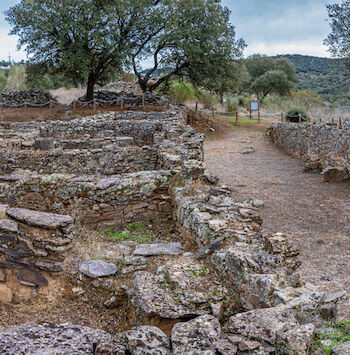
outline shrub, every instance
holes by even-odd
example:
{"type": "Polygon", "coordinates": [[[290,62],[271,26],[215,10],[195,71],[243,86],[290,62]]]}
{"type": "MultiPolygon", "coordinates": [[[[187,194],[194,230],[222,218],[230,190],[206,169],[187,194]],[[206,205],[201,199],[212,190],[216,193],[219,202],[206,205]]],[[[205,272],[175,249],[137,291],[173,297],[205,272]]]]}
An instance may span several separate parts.
{"type": "Polygon", "coordinates": [[[180,103],[184,103],[186,101],[193,99],[195,95],[195,92],[193,87],[190,83],[186,82],[179,82],[175,81],[170,83],[170,85],[168,89],[168,94],[171,98],[171,99],[176,101],[180,103]]]}
{"type": "Polygon", "coordinates": [[[238,97],[238,105],[242,107],[246,107],[249,106],[249,101],[250,103],[251,98],[246,96],[241,95],[239,96],[238,97]]]}
{"type": "Polygon", "coordinates": [[[299,115],[301,116],[301,120],[304,122],[307,121],[307,114],[305,110],[301,108],[292,108],[294,109],[290,109],[287,113],[286,120],[290,121],[291,122],[299,122],[299,115]]]}
{"type": "Polygon", "coordinates": [[[202,92],[200,96],[200,101],[203,105],[205,109],[211,109],[217,102],[215,97],[211,94],[206,92],[202,92]]]}
{"type": "Polygon", "coordinates": [[[234,112],[238,110],[239,103],[239,99],[238,98],[233,96],[229,96],[228,98],[227,96],[226,107],[226,111],[229,112],[234,112]]]}

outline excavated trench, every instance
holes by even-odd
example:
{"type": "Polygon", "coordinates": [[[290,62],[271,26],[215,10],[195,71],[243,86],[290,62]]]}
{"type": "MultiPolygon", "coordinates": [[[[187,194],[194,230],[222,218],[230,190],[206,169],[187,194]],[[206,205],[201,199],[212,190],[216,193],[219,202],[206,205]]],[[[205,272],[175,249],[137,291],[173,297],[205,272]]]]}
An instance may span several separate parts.
{"type": "Polygon", "coordinates": [[[326,302],[324,293],[300,283],[298,252],[289,245],[287,236],[281,233],[262,235],[258,200],[234,201],[230,187],[218,185],[216,176],[206,170],[203,161],[203,136],[186,124],[180,107],[171,106],[167,112],[108,113],[76,119],[50,121],[43,123],[4,123],[0,125],[0,160],[2,169],[0,179],[0,298],[3,330],[0,334],[0,352],[4,354],[39,351],[46,344],[46,352],[68,332],[71,340],[58,346],[60,351],[87,354],[193,354],[271,354],[308,353],[317,327],[334,316],[331,311],[342,295],[326,302]],[[31,331],[37,332],[37,340],[29,340],[31,331]],[[56,324],[47,328],[44,322],[56,324]]]}

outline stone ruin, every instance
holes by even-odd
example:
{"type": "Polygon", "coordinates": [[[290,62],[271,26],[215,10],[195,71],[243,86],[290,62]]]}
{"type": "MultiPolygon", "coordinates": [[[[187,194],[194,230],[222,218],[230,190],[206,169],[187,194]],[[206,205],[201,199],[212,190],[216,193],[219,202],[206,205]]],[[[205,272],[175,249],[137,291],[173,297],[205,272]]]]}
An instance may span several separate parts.
{"type": "Polygon", "coordinates": [[[296,124],[290,123],[276,123],[270,126],[268,134],[274,142],[288,153],[305,161],[305,171],[319,170],[325,182],[338,181],[345,181],[350,179],[350,121],[344,121],[341,127],[334,123],[329,122],[296,124]]]}
{"type": "Polygon", "coordinates": [[[98,114],[90,117],[56,120],[43,123],[0,123],[0,203],[0,301],[5,302],[19,302],[41,296],[54,280],[68,274],[72,276],[71,295],[78,298],[87,297],[90,288],[101,294],[101,306],[109,308],[129,308],[127,324],[119,336],[113,336],[104,331],[70,323],[58,324],[26,324],[2,330],[0,334],[0,354],[7,354],[243,354],[308,354],[315,334],[325,321],[337,319],[337,303],[341,304],[344,294],[326,294],[310,284],[304,285],[300,282],[298,252],[289,245],[287,236],[281,233],[262,234],[258,200],[234,201],[230,187],[219,185],[217,177],[206,170],[203,160],[203,146],[204,136],[185,124],[182,110],[171,107],[168,111],[160,113],[127,112],[98,114]],[[72,256],[79,233],[78,224],[93,225],[126,225],[133,222],[144,222],[173,220],[182,238],[181,242],[170,241],[152,244],[120,242],[112,252],[114,260],[75,260],[72,256]]]}

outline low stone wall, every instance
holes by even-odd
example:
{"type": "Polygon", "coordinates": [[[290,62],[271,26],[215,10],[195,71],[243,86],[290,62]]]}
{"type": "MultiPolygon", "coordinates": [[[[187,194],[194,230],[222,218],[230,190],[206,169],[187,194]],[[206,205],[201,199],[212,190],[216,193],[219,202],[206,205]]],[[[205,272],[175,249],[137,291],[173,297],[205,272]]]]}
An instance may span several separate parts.
{"type": "Polygon", "coordinates": [[[156,170],[158,166],[158,155],[156,149],[150,146],[137,147],[133,146],[127,147],[107,146],[101,149],[63,150],[38,151],[0,152],[0,164],[2,173],[11,173],[18,169],[33,170],[43,174],[62,173],[96,174],[97,175],[109,175],[148,170],[156,170]]]}
{"type": "Polygon", "coordinates": [[[307,170],[314,169],[321,169],[325,181],[346,180],[350,178],[350,125],[346,123],[340,129],[337,125],[329,124],[313,124],[307,123],[303,124],[283,123],[274,123],[269,129],[268,134],[272,141],[288,153],[305,161],[307,170]]]}
{"type": "Polygon", "coordinates": [[[57,174],[47,175],[41,175],[30,172],[20,172],[16,174],[0,176],[0,200],[4,203],[9,204],[14,207],[19,207],[57,213],[67,213],[73,215],[84,223],[89,224],[114,224],[123,225],[134,222],[166,219],[171,216],[171,202],[168,193],[168,187],[171,176],[170,171],[145,171],[136,173],[119,175],[99,179],[95,176],[84,176],[57,174]]]}
{"type": "Polygon", "coordinates": [[[55,139],[74,138],[80,138],[86,136],[98,138],[107,137],[124,136],[133,137],[136,145],[152,144],[154,135],[155,134],[162,131],[164,121],[175,118],[169,114],[141,113],[106,113],[93,116],[78,118],[73,120],[51,121],[45,124],[40,127],[40,137],[55,137],[55,139]]]}

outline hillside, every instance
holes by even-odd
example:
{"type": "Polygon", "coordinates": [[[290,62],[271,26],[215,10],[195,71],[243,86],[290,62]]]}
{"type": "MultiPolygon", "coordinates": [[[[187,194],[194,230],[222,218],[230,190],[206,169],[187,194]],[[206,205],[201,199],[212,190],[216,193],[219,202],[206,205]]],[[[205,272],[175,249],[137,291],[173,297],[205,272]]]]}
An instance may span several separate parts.
{"type": "Polygon", "coordinates": [[[297,89],[317,90],[321,97],[330,102],[345,106],[350,106],[350,69],[347,69],[343,59],[336,59],[324,58],[302,55],[283,55],[283,57],[287,58],[295,65],[296,71],[300,81],[297,85],[297,89]]]}

